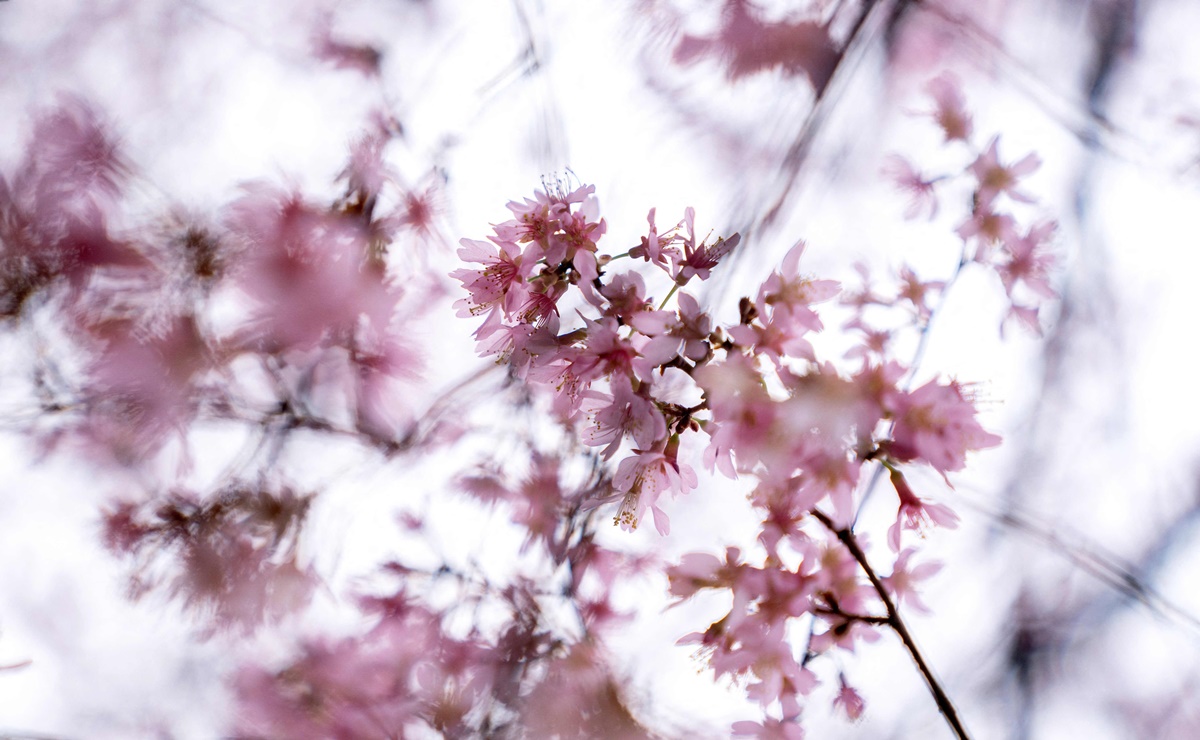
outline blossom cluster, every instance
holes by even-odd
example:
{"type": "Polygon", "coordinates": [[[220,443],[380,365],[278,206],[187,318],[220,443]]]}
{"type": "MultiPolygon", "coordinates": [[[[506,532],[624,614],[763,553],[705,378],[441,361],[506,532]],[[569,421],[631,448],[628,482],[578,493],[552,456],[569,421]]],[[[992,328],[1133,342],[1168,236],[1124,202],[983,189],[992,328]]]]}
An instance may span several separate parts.
{"type": "MultiPolygon", "coordinates": [[[[447,737],[653,738],[637,719],[616,670],[610,665],[602,635],[625,618],[610,601],[616,583],[638,575],[645,563],[598,546],[586,518],[574,515],[605,479],[588,479],[574,485],[565,478],[561,459],[532,450],[532,469],[518,482],[509,481],[502,471],[482,471],[460,478],[461,486],[479,501],[510,505],[515,523],[528,532],[522,551],[549,556],[556,577],[549,582],[518,573],[505,583],[483,575],[475,569],[444,563],[433,570],[394,560],[382,565],[383,579],[400,583],[357,597],[359,610],[372,626],[365,634],[350,636],[309,636],[283,664],[248,663],[235,680],[240,712],[239,731],[251,737],[391,737],[433,730],[447,737]],[[577,624],[564,630],[563,615],[577,624]]],[[[426,519],[408,518],[404,535],[411,541],[429,537],[426,519]]]]}
{"type": "Polygon", "coordinates": [[[931,218],[939,211],[937,188],[962,177],[969,180],[972,194],[969,215],[954,230],[963,242],[963,262],[975,263],[993,270],[1001,280],[1009,302],[1009,317],[1035,332],[1040,331],[1039,309],[1044,300],[1057,297],[1049,278],[1055,262],[1048,246],[1058,227],[1054,221],[1046,219],[1023,223],[1011,209],[1012,204],[1034,204],[1037,200],[1021,187],[1021,180],[1039,169],[1042,160],[1032,152],[1012,163],[1002,163],[999,152],[999,136],[992,137],[984,148],[973,142],[974,126],[958,78],[948,72],[931,80],[926,89],[935,104],[929,114],[944,135],[944,144],[966,150],[969,162],[961,172],[934,176],[923,175],[904,156],[891,156],[885,172],[897,185],[912,196],[906,214],[910,218],[923,214],[931,218]]]}
{"type": "Polygon", "coordinates": [[[245,666],[235,681],[243,714],[239,723],[245,736],[367,738],[417,735],[430,730],[453,738],[522,736],[576,738],[648,738],[622,702],[617,681],[594,645],[585,640],[565,647],[545,629],[532,583],[518,584],[497,596],[498,608],[508,610],[512,627],[493,638],[478,633],[456,634],[445,628],[445,615],[404,592],[361,599],[360,608],[376,622],[367,635],[339,639],[323,637],[307,641],[298,657],[276,670],[257,665],[245,666]],[[532,671],[540,673],[537,681],[529,681],[532,671]]]}
{"type": "Polygon", "coordinates": [[[345,173],[346,196],[326,205],[264,182],[248,185],[211,220],[179,212],[148,222],[132,219],[129,201],[137,175],[103,116],[82,99],[66,97],[37,117],[20,161],[0,178],[0,326],[32,339],[30,352],[12,352],[10,371],[27,370],[37,412],[18,422],[45,454],[67,450],[84,453],[90,464],[144,474],[103,512],[106,547],[134,562],[131,592],[137,596],[162,583],[215,627],[247,629],[306,604],[316,580],[310,568],[297,562],[296,546],[312,494],[298,495],[277,473],[295,431],[363,440],[384,451],[398,451],[413,434],[411,417],[396,391],[419,372],[419,360],[400,329],[406,295],[394,282],[385,247],[403,230],[430,226],[412,217],[423,196],[404,191],[381,158],[389,134],[375,129],[355,144],[345,173]],[[214,482],[189,480],[195,459],[209,452],[197,431],[215,427],[234,437],[246,431],[264,440],[227,466],[214,482]],[[388,197],[402,201],[389,209],[375,206],[388,197]],[[163,469],[176,474],[162,482],[163,469]]]}
{"type": "MultiPolygon", "coordinates": [[[[328,634],[327,624],[299,635],[287,655],[264,658],[250,638],[270,626],[288,643],[287,629],[338,595],[314,558],[311,519],[330,480],[311,471],[358,455],[384,466],[399,456],[455,442],[461,432],[442,412],[458,403],[455,392],[423,409],[403,390],[418,381],[422,360],[406,327],[421,318],[445,278],[422,268],[399,280],[405,265],[388,251],[406,232],[419,244],[439,240],[436,185],[409,187],[384,158],[395,131],[377,124],[352,145],[342,195],[330,204],[267,182],[250,183],[211,220],[179,212],[147,225],[129,217],[127,185],[136,175],[98,112],[72,98],[39,117],[21,163],[0,177],[0,327],[30,342],[29,352],[13,354],[12,375],[27,369],[32,412],[12,418],[48,455],[79,451],[119,489],[98,513],[104,546],[128,565],[130,597],[165,591],[177,601],[205,639],[221,635],[242,667],[230,682],[232,715],[215,719],[240,737],[390,737],[431,730],[451,736],[645,737],[597,635],[622,616],[608,599],[614,583],[640,566],[596,545],[586,502],[612,479],[601,475],[571,484],[558,455],[533,453],[530,474],[517,484],[499,470],[457,478],[478,500],[511,504],[531,557],[549,561],[563,584],[550,592],[519,571],[503,583],[447,556],[424,570],[396,559],[374,575],[402,580],[390,593],[355,583],[348,606],[370,629],[356,636],[328,634]],[[575,614],[577,623],[564,628],[562,614],[575,614]]],[[[403,538],[427,542],[437,558],[441,544],[424,516],[401,518],[403,538]]],[[[600,238],[593,225],[580,219],[577,244],[600,238]]],[[[531,310],[542,299],[533,291],[521,299],[531,310]]],[[[704,269],[702,253],[680,269],[704,269]]]]}
{"type": "MultiPolygon", "coordinates": [[[[627,531],[650,519],[660,536],[669,536],[671,500],[699,487],[700,470],[753,482],[749,499],[759,520],[754,547],[689,553],[667,571],[671,594],[682,601],[704,590],[729,596],[724,617],[682,638],[763,708],[762,720],[735,723],[737,735],[798,737],[804,697],[822,682],[813,660],[901,627],[895,607],[924,608],[916,588],[939,567],[919,558],[918,541],[931,526],[955,527],[958,514],[914,491],[912,470],[924,467],[944,477],[965,467],[969,453],[1000,443],[979,423],[971,385],[940,377],[916,386],[917,362],[898,359],[890,345],[901,330],[925,331],[951,281],[929,281],[904,267],[890,290],[851,288],[803,272],[803,241],[724,319],[706,309],[699,288],[752,240],[701,235],[693,208],[663,224],[651,208],[644,237],[618,255],[601,247],[608,231],[593,187],[558,184],[508,206],[511,215],[484,240],[462,240],[458,315],[478,320],[477,351],[505,368],[513,384],[534,390],[595,464],[584,484],[571,485],[561,455],[530,446],[520,475],[497,465],[454,477],[455,485],[482,503],[506,506],[524,537],[519,555],[546,558],[555,587],[521,573],[500,584],[446,561],[426,570],[396,560],[383,568],[403,584],[388,595],[359,595],[357,606],[375,625],[365,636],[307,638],[285,663],[246,666],[235,680],[240,730],[274,736],[393,736],[418,727],[453,736],[645,736],[603,654],[605,630],[622,618],[611,596],[620,581],[644,565],[597,545],[591,519],[601,510],[627,531]],[[867,560],[855,519],[871,491],[872,471],[894,491],[890,573],[877,576],[867,560]],[[861,340],[841,356],[824,356],[816,339],[840,311],[861,340]],[[877,309],[909,316],[903,330],[876,322],[877,309]]],[[[71,99],[39,120],[24,160],[0,186],[0,315],[7,325],[34,326],[44,314],[64,317],[61,334],[30,353],[40,426],[32,431],[49,451],[69,446],[141,473],[177,464],[177,479],[110,505],[102,526],[108,550],[133,560],[135,595],[162,584],[219,628],[252,631],[266,619],[297,611],[313,598],[321,578],[299,553],[315,490],[282,482],[292,442],[305,433],[393,456],[418,445],[428,432],[397,388],[417,375],[421,362],[401,324],[419,315],[421,281],[399,279],[387,248],[403,230],[425,238],[435,233],[436,190],[405,187],[382,153],[396,133],[383,119],[352,147],[343,196],[329,205],[263,182],[247,185],[213,223],[179,215],[149,230],[122,225],[119,204],[132,173],[96,113],[71,99]],[[188,481],[188,466],[213,428],[257,439],[213,482],[188,481]]],[[[981,264],[998,273],[1017,319],[1038,326],[1037,297],[1049,297],[1048,222],[1021,227],[1005,205],[1030,201],[1019,181],[1037,167],[1036,157],[1002,165],[994,138],[961,173],[972,181],[971,217],[958,228],[965,264],[981,264]]],[[[936,120],[950,142],[969,144],[973,126],[953,80],[941,77],[932,84],[936,120]]],[[[914,196],[915,213],[935,211],[937,183],[896,159],[892,172],[914,196]]],[[[376,74],[379,58],[327,38],[322,53],[376,74]]],[[[864,702],[839,668],[833,705],[852,720],[862,715],[864,702]]],[[[694,49],[731,48],[745,39],[736,27],[713,40],[692,39],[694,49]]],[[[792,64],[823,86],[829,60],[792,64]]],[[[417,516],[404,521],[414,540],[426,526],[417,516]]]]}
{"type": "MultiPolygon", "coordinates": [[[[616,272],[617,259],[601,254],[597,242],[605,230],[591,187],[568,192],[538,192],[533,200],[509,204],[515,218],[496,226],[489,242],[464,240],[460,256],[481,266],[454,272],[469,294],[459,303],[462,316],[485,316],[476,334],[481,354],[498,356],[516,377],[551,394],[563,416],[585,443],[603,448],[602,457],[618,459],[610,494],[597,500],[617,503],[615,523],[632,530],[648,511],[661,535],[670,531],[662,497],[685,493],[698,484],[693,464],[680,456],[681,441],[691,436],[706,438],[705,464],[727,476],[752,475],[757,483],[751,499],[763,516],[760,540],[766,554],[763,566],[746,565],[734,549],[723,562],[708,554],[691,555],[671,571],[673,593],[684,598],[701,588],[730,590],[734,609],[705,632],[692,636],[710,655],[715,674],[748,678],[750,694],[765,707],[777,704],[786,718],[799,716],[798,698],[817,683],[786,639],[788,621],[810,614],[825,629],[814,636],[809,650],[853,646],[856,639],[871,632],[873,592],[845,547],[813,534],[813,512],[828,511],[839,529],[852,523],[862,470],[868,464],[887,465],[898,496],[897,517],[889,542],[899,552],[903,531],[956,521],[948,508],[920,500],[907,484],[901,466],[924,464],[943,474],[964,468],[967,453],[1000,442],[977,423],[971,392],[955,381],[933,381],[908,391],[905,366],[865,355],[850,373],[818,358],[809,337],[824,327],[815,307],[842,294],[837,282],[809,277],[799,271],[804,244],[794,247],[753,296],[742,300],[739,322],[723,328],[683,286],[707,278],[739,240],[737,235],[708,244],[697,239],[691,208],[678,224],[660,233],[651,210],[648,235],[623,255],[632,269],[616,272]],[[579,322],[565,327],[559,306],[575,291],[579,322]],[[657,306],[646,285],[656,274],[668,296],[657,306]],[[682,384],[700,401],[688,407],[676,402],[682,384]],[[801,557],[796,568],[783,567],[783,548],[801,557]],[[649,277],[635,269],[639,262],[650,266],[649,277]]],[[[911,550],[904,550],[889,581],[898,597],[912,596],[912,584],[930,572],[921,565],[905,573],[911,550]]]]}
{"type": "Polygon", "coordinates": [[[622,257],[641,258],[671,277],[668,300],[656,309],[641,273],[633,270],[608,276],[612,260],[598,253],[594,239],[577,240],[558,222],[585,223],[582,233],[603,234],[605,222],[586,220],[596,205],[589,186],[564,196],[538,192],[534,201],[509,206],[518,218],[497,226],[491,244],[466,239],[459,256],[483,266],[454,271],[470,295],[459,303],[462,316],[487,315],[475,335],[482,355],[497,355],[517,377],[553,392],[566,419],[576,425],[585,443],[604,447],[603,458],[612,458],[627,440],[631,451],[619,462],[613,484],[624,495],[616,521],[631,529],[649,509],[666,535],[666,519],[656,503],[662,493],[683,493],[696,485],[695,470],[678,456],[681,435],[703,432],[709,441],[705,463],[731,477],[750,472],[760,481],[756,497],[764,506],[779,497],[795,499],[804,511],[826,500],[843,521],[849,516],[859,468],[867,461],[924,462],[943,474],[962,469],[967,451],[995,445],[1000,440],[978,426],[970,392],[957,382],[932,381],[914,390],[902,389],[906,369],[896,361],[863,360],[856,371],[845,375],[832,363],[818,361],[807,335],[823,328],[814,306],[840,295],[837,282],[804,277],[798,270],[804,244],[796,245],[752,299],[743,299],[740,323],[721,328],[691,294],[676,290],[694,277],[704,280],[739,236],[696,246],[693,211],[668,232],[659,235],[650,212],[651,233],[622,257]],[[575,287],[592,315],[578,311],[582,326],[561,332],[559,302],[575,287]],[[680,382],[673,368],[691,381],[703,400],[688,408],[667,400],[669,377],[680,382]],[[666,311],[671,296],[677,305],[666,311]]]}
{"type": "MultiPolygon", "coordinates": [[[[606,228],[592,187],[550,188],[508,206],[513,218],[496,225],[487,241],[463,239],[459,257],[476,265],[452,272],[468,294],[458,304],[460,316],[484,318],[475,334],[480,355],[496,357],[516,379],[544,392],[577,438],[616,463],[610,491],[597,494],[593,507],[616,503],[615,524],[633,530],[649,512],[660,535],[670,533],[664,499],[697,487],[696,461],[680,451],[703,445],[703,466],[728,477],[749,476],[755,482],[750,501],[761,516],[757,554],[730,547],[723,558],[695,552],[669,571],[672,593],[683,600],[703,589],[729,592],[733,606],[725,617],[681,641],[698,644],[718,677],[729,675],[745,685],[750,697],[779,716],[734,726],[738,733],[767,736],[799,730],[800,699],[819,683],[809,661],[832,648],[850,650],[886,625],[898,630],[896,604],[925,608],[915,586],[940,568],[936,562],[914,562],[917,547],[908,533],[922,535],[931,526],[955,527],[959,518],[949,506],[920,498],[905,472],[923,466],[944,477],[965,467],[968,453],[997,445],[1001,439],[979,425],[972,387],[952,379],[934,379],[913,388],[914,367],[895,358],[889,343],[900,330],[872,322],[868,307],[903,310],[923,334],[950,281],[924,281],[908,268],[901,269],[894,292],[881,294],[868,284],[855,291],[802,272],[803,241],[795,245],[754,293],[741,299],[737,321],[723,326],[692,293],[742,241],[739,236],[699,240],[690,207],[679,222],[660,231],[655,210],[648,212],[648,233],[633,248],[612,256],[599,247],[606,228]],[[866,468],[884,471],[896,495],[895,519],[885,538],[894,556],[890,575],[876,577],[852,529],[868,491],[866,468]],[[821,305],[849,307],[861,341],[841,358],[819,357],[812,340],[823,328],[821,305]],[[809,639],[799,654],[789,638],[789,625],[807,619],[809,639]]],[[[1011,166],[1000,163],[995,139],[963,172],[974,179],[971,218],[957,230],[965,253],[957,269],[976,262],[998,272],[1011,302],[1011,315],[1036,328],[1038,306],[1019,302],[1018,287],[1036,296],[1051,297],[1045,245],[1054,225],[1044,221],[1019,234],[1014,217],[1001,211],[1002,200],[1031,201],[1017,186],[1039,164],[1033,154],[1011,166]]],[[[954,80],[944,76],[931,83],[936,119],[949,141],[968,141],[973,126],[954,80]]],[[[892,171],[915,197],[913,213],[936,209],[932,180],[921,179],[903,159],[895,159],[892,171]]],[[[862,712],[862,700],[841,674],[835,704],[853,719],[862,712]]]]}
{"type": "Polygon", "coordinates": [[[298,564],[296,545],[312,496],[301,496],[288,489],[273,491],[233,485],[206,499],[191,492],[173,491],[164,501],[140,506],[124,500],[106,515],[104,536],[107,547],[116,554],[138,556],[142,565],[130,582],[135,595],[156,585],[153,564],[169,553],[179,565],[171,588],[187,604],[212,614],[214,626],[247,629],[275,616],[294,611],[307,602],[314,584],[313,574],[298,564]]]}

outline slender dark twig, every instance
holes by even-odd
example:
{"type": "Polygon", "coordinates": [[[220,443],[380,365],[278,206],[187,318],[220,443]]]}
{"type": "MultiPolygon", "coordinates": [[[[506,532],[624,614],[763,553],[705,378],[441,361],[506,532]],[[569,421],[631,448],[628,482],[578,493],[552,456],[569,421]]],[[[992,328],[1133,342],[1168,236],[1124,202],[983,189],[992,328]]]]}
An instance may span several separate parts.
{"type": "Polygon", "coordinates": [[[879,577],[875,573],[851,530],[838,528],[828,516],[814,509],[811,514],[817,519],[837,537],[849,551],[867,576],[887,611],[887,624],[898,635],[923,676],[940,711],[959,740],[970,740],[969,735],[958,716],[957,711],[950,699],[932,672],[899,614],[898,610],[879,577]]]}
{"type": "MultiPolygon", "coordinates": [[[[901,387],[902,391],[909,391],[914,384],[927,349],[934,320],[944,311],[949,291],[957,281],[968,263],[965,243],[957,266],[940,290],[936,305],[933,306],[928,317],[921,327],[917,347],[910,361],[906,377],[901,387]]],[[[885,465],[879,464],[875,469],[860,501],[851,527],[852,531],[867,504],[873,495],[886,469],[885,465]]],[[[894,419],[889,425],[888,434],[889,438],[895,425],[894,419]]]]}

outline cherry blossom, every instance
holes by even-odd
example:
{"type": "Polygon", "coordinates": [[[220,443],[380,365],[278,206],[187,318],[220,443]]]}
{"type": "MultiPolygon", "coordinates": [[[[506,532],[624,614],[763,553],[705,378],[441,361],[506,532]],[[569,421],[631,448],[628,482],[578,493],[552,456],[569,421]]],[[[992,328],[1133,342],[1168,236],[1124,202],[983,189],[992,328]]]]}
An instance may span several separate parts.
{"type": "Polygon", "coordinates": [[[899,460],[920,459],[941,472],[961,470],[965,464],[966,454],[969,450],[984,449],[1000,444],[1000,437],[984,431],[975,418],[974,406],[964,393],[963,387],[956,383],[946,385],[931,381],[913,391],[894,397],[894,405],[890,410],[896,418],[892,439],[888,444],[889,452],[899,460]]]}
{"type": "Polygon", "coordinates": [[[902,473],[893,468],[890,472],[890,478],[900,500],[896,523],[889,528],[888,537],[889,545],[893,551],[900,552],[901,530],[906,529],[922,533],[930,523],[949,528],[957,527],[959,518],[949,507],[939,504],[923,501],[913,493],[902,473]]]}
{"type": "Polygon", "coordinates": [[[678,259],[678,250],[671,246],[682,223],[677,225],[664,234],[658,234],[655,218],[656,208],[651,208],[648,214],[649,234],[641,239],[641,244],[631,249],[629,253],[631,257],[644,259],[666,270],[668,258],[672,260],[678,259]]]}
{"type": "Polygon", "coordinates": [[[1017,189],[1020,179],[1038,169],[1042,161],[1036,154],[1029,154],[1014,164],[1008,165],[1000,164],[998,150],[999,136],[992,138],[987,148],[969,168],[978,180],[977,200],[982,208],[990,205],[1001,192],[1013,200],[1027,203],[1033,201],[1033,197],[1017,189]]]}
{"type": "MultiPolygon", "coordinates": [[[[926,463],[944,475],[962,469],[968,453],[1000,442],[977,422],[974,401],[957,382],[934,379],[912,391],[901,385],[911,371],[887,354],[892,332],[873,323],[866,311],[908,305],[913,329],[927,325],[950,281],[926,279],[904,266],[892,298],[869,287],[844,295],[840,284],[800,273],[804,242],[797,242],[753,296],[741,299],[737,324],[720,326],[692,293],[677,291],[694,277],[708,280],[738,236],[705,244],[697,239],[694,210],[688,207],[679,225],[659,234],[654,209],[647,215],[651,233],[624,255],[608,256],[597,240],[602,233],[593,189],[584,186],[568,194],[541,194],[509,208],[518,218],[497,226],[492,243],[464,241],[463,255],[486,268],[453,273],[471,296],[459,315],[488,314],[476,333],[481,354],[498,356],[516,375],[544,390],[582,445],[602,448],[598,458],[613,465],[610,481],[583,504],[585,510],[616,505],[614,524],[632,531],[649,512],[661,537],[670,535],[662,495],[686,493],[698,485],[698,476],[681,455],[685,438],[706,435],[705,464],[729,476],[748,475],[756,481],[749,503],[763,515],[759,539],[765,560],[752,561],[734,547],[724,557],[692,552],[668,571],[672,594],[683,600],[702,590],[728,591],[732,604],[726,616],[680,641],[698,646],[715,674],[743,678],[749,699],[794,719],[817,680],[786,637],[790,622],[808,615],[813,621],[808,654],[855,650],[897,619],[892,600],[919,605],[911,584],[933,573],[932,567],[908,568],[908,549],[884,581],[872,574],[862,549],[866,536],[852,532],[863,467],[880,464],[889,469],[901,503],[887,541],[900,552],[900,531],[935,524],[953,528],[958,518],[947,506],[926,502],[914,494],[897,465],[926,463]],[[839,298],[856,313],[849,325],[868,336],[868,346],[849,353],[862,362],[852,374],[821,358],[809,337],[825,330],[819,304],[839,298]],[[701,403],[688,407],[665,401],[664,372],[681,372],[700,394],[701,403]],[[661,307],[654,308],[649,287],[660,273],[618,269],[622,257],[660,268],[672,284],[661,307]],[[575,317],[559,310],[574,295],[575,317]],[[782,560],[799,556],[796,569],[782,567],[782,560]],[[569,320],[575,328],[560,334],[560,324],[569,320]],[[818,525],[826,541],[812,535],[818,525]]],[[[515,500],[509,489],[482,477],[468,486],[485,500],[515,500]]],[[[862,715],[862,699],[843,682],[836,703],[851,719],[862,715]]],[[[992,239],[1007,251],[1008,228],[991,233],[984,224],[961,238],[992,239]]],[[[527,522],[550,543],[550,519],[527,522]]],[[[771,732],[769,722],[748,732],[771,732]]]]}
{"type": "Polygon", "coordinates": [[[615,376],[611,383],[612,395],[591,391],[586,392],[581,408],[588,421],[582,437],[586,444],[598,446],[607,445],[601,455],[606,459],[610,458],[617,450],[625,436],[629,436],[638,448],[651,449],[658,441],[666,439],[667,427],[662,414],[650,398],[634,392],[630,379],[625,376],[615,376]]]}
{"type": "MultiPolygon", "coordinates": [[[[548,178],[530,197],[510,201],[492,226],[458,241],[458,263],[430,276],[445,220],[442,162],[423,160],[384,98],[350,146],[332,192],[319,196],[268,182],[248,183],[211,217],[175,214],[153,229],[133,227],[126,191],[136,176],[101,117],[82,102],[66,100],[36,121],[29,149],[0,183],[0,313],[30,339],[31,389],[47,450],[83,450],[120,465],[120,497],[103,512],[103,541],[128,569],[132,595],[161,591],[175,598],[207,636],[224,633],[243,665],[230,680],[234,735],[260,737],[655,737],[610,643],[631,620],[629,593],[651,587],[678,601],[712,598],[718,613],[677,633],[715,677],[742,694],[756,714],[730,728],[738,736],[802,738],[801,718],[822,681],[837,713],[856,722],[866,706],[843,672],[845,657],[887,633],[901,640],[944,713],[953,713],[901,616],[925,609],[917,588],[941,566],[921,557],[922,539],[959,523],[954,496],[926,490],[923,480],[946,481],[1000,438],[986,430],[973,386],[947,378],[923,362],[925,341],[960,273],[983,270],[1015,319],[1035,329],[1053,289],[1052,221],[1034,212],[1024,179],[1040,165],[1036,154],[1003,165],[996,137],[981,151],[971,141],[974,125],[958,80],[947,73],[928,84],[951,168],[926,175],[924,161],[893,156],[886,171],[910,198],[909,217],[953,210],[930,250],[946,247],[945,268],[859,269],[862,286],[849,288],[801,269],[806,242],[778,235],[758,206],[712,215],[754,231],[703,235],[689,206],[673,227],[652,207],[628,244],[614,245],[594,186],[548,178]],[[314,540],[341,525],[329,481],[350,480],[369,467],[413,470],[441,481],[396,492],[398,547],[335,587],[314,540]],[[742,481],[733,499],[747,530],[728,540],[725,526],[670,565],[661,557],[697,519],[701,467],[742,481]],[[451,300],[482,361],[433,392],[433,356],[455,356],[439,321],[451,300]],[[873,484],[886,473],[897,496],[896,518],[880,522],[873,484]],[[750,284],[714,281],[744,249],[750,284]],[[885,531],[894,558],[889,575],[879,575],[875,542],[885,531]],[[960,201],[936,197],[941,182],[959,185],[960,201]],[[629,536],[650,514],[656,531],[629,536]],[[263,627],[287,619],[288,639],[263,627]],[[347,620],[319,624],[328,607],[347,620]]],[[[705,36],[679,29],[672,49],[679,64],[714,57],[734,79],[769,70],[808,77],[818,102],[851,46],[840,7],[774,21],[742,0],[731,0],[705,36]]],[[[335,37],[326,17],[313,38],[315,58],[383,82],[383,49],[335,37]]],[[[728,494],[715,474],[707,498],[728,494]]],[[[670,181],[651,171],[649,186],[670,181]]]]}
{"type": "Polygon", "coordinates": [[[900,552],[893,567],[892,574],[882,578],[884,584],[896,599],[897,604],[907,604],[917,611],[923,613],[928,613],[929,609],[921,599],[915,588],[918,583],[931,577],[942,569],[942,564],[937,562],[928,562],[917,565],[910,565],[910,560],[916,552],[913,548],[908,548],[900,552]]]}
{"type": "Polygon", "coordinates": [[[823,90],[836,67],[838,54],[827,27],[809,20],[769,22],[762,18],[753,5],[745,0],[729,0],[722,14],[722,27],[715,36],[684,35],[675,48],[673,56],[676,62],[687,64],[704,55],[715,55],[726,65],[726,75],[734,79],[777,68],[787,75],[803,75],[817,91],[823,90]]]}
{"type": "Polygon", "coordinates": [[[847,684],[844,677],[840,677],[840,688],[834,700],[834,708],[843,712],[850,721],[858,721],[862,716],[865,709],[865,703],[861,696],[858,692],[847,684]]]}
{"type": "Polygon", "coordinates": [[[928,82],[926,90],[935,101],[936,107],[931,115],[944,133],[946,143],[957,140],[968,142],[973,132],[972,116],[967,112],[960,80],[952,73],[944,73],[928,82]]]}
{"type": "Polygon", "coordinates": [[[1011,297],[1015,288],[1020,283],[1042,298],[1055,298],[1057,294],[1049,281],[1049,271],[1054,265],[1054,257],[1044,247],[1046,242],[1053,234],[1057,227],[1053,222],[1044,222],[1031,227],[1023,237],[1008,239],[1004,242],[1007,259],[998,264],[997,269],[1006,290],[1011,297]]]}
{"type": "Polygon", "coordinates": [[[957,228],[956,233],[965,241],[976,240],[977,244],[973,259],[980,262],[986,262],[990,257],[996,245],[1006,243],[1016,238],[1017,226],[1015,218],[1011,214],[994,212],[989,205],[980,204],[975,210],[970,218],[957,228]]]}
{"type": "Polygon", "coordinates": [[[623,494],[621,504],[613,520],[623,528],[631,530],[636,528],[646,510],[650,510],[653,514],[656,529],[664,536],[669,532],[669,521],[666,515],[656,504],[663,493],[685,493],[697,485],[696,473],[688,466],[678,463],[669,444],[666,452],[643,451],[622,461],[613,478],[614,491],[623,494]]]}
{"type": "Polygon", "coordinates": [[[654,338],[641,349],[642,356],[655,365],[664,365],[680,355],[694,362],[700,362],[712,352],[708,340],[712,333],[712,319],[691,295],[681,291],[676,294],[677,312],[655,311],[644,311],[631,316],[628,321],[637,331],[654,338]]]}
{"type": "Polygon", "coordinates": [[[464,239],[457,255],[465,261],[479,263],[485,265],[481,270],[461,269],[452,272],[450,276],[460,281],[470,294],[469,298],[460,299],[456,304],[460,309],[459,316],[463,317],[479,315],[486,311],[502,309],[506,316],[511,316],[522,301],[523,293],[513,289],[522,285],[531,268],[522,269],[523,251],[513,242],[497,241],[493,244],[476,240],[464,239]]]}
{"type": "Polygon", "coordinates": [[[694,276],[707,281],[713,268],[731,251],[740,244],[740,234],[734,234],[726,238],[719,238],[712,245],[702,242],[698,245],[694,225],[695,213],[693,208],[689,207],[685,210],[683,224],[688,234],[682,240],[682,254],[677,253],[673,255],[675,280],[679,284],[685,284],[694,276]]]}
{"type": "Polygon", "coordinates": [[[241,243],[245,258],[237,279],[240,288],[254,305],[252,317],[242,330],[243,340],[271,349],[308,348],[324,340],[342,342],[355,331],[361,316],[374,328],[383,331],[390,323],[399,294],[389,283],[382,265],[371,260],[366,233],[359,219],[318,209],[297,196],[266,185],[247,186],[245,195],[229,208],[227,221],[232,237],[241,243]]]}
{"type": "Polygon", "coordinates": [[[909,194],[911,198],[904,215],[910,220],[924,214],[927,219],[933,219],[938,213],[938,202],[934,187],[935,181],[923,177],[908,160],[899,155],[892,155],[886,160],[883,172],[901,191],[909,194]]]}

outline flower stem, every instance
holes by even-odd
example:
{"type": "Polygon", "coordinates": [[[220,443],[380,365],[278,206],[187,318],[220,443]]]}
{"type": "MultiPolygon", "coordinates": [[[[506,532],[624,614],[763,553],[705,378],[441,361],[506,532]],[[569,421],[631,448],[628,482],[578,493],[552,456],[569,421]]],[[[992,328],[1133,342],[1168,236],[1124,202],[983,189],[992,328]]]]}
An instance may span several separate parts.
{"type": "Polygon", "coordinates": [[[814,509],[811,513],[844,544],[863,570],[887,610],[887,623],[900,638],[926,682],[933,697],[940,711],[959,740],[971,740],[958,715],[956,709],[917,647],[913,638],[900,616],[897,608],[880,579],[875,573],[851,530],[838,528],[828,516],[814,509]]]}
{"type": "Polygon", "coordinates": [[[658,308],[659,311],[663,310],[669,301],[674,295],[680,286],[679,283],[674,283],[671,289],[658,308]]]}

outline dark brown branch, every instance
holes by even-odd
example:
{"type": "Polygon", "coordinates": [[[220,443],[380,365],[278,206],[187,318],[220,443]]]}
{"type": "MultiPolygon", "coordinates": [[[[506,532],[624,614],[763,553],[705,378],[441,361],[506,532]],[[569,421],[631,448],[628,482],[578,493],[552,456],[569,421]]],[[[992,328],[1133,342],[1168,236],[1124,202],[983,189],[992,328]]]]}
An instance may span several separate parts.
{"type": "Polygon", "coordinates": [[[813,613],[821,616],[842,618],[848,622],[860,622],[869,624],[890,626],[890,617],[870,615],[862,615],[844,612],[836,609],[816,608],[813,613]]]}
{"type": "Polygon", "coordinates": [[[959,740],[969,740],[969,736],[959,717],[953,704],[928,665],[900,616],[898,610],[879,577],[875,573],[854,535],[849,529],[838,529],[828,516],[819,511],[813,510],[812,515],[837,536],[849,551],[863,570],[887,610],[887,623],[900,638],[924,678],[939,709],[959,740]]]}

